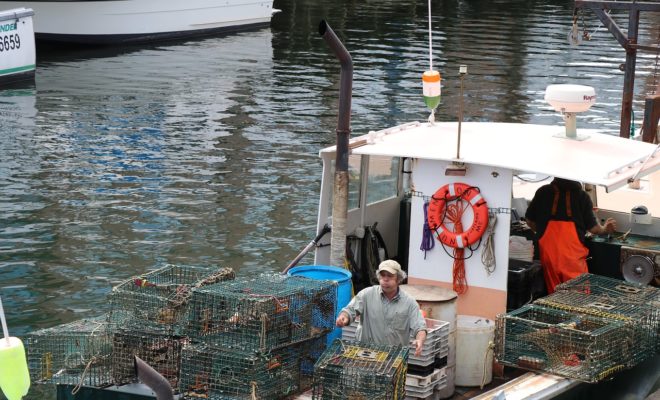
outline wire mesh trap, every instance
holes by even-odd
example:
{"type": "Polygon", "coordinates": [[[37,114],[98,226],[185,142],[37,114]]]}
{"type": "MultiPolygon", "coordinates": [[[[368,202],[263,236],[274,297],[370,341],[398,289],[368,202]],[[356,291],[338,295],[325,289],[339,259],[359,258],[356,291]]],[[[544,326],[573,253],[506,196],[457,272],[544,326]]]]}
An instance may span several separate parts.
{"type": "Polygon", "coordinates": [[[604,276],[586,273],[556,286],[555,291],[564,291],[579,292],[584,294],[602,296],[607,298],[620,300],[637,304],[645,304],[652,305],[656,308],[660,308],[660,289],[647,285],[624,281],[604,276]]]}
{"type": "Polygon", "coordinates": [[[132,330],[119,330],[112,335],[112,375],[114,384],[119,385],[138,382],[134,365],[134,356],[137,356],[166,378],[173,388],[177,387],[181,362],[181,351],[184,345],[188,343],[188,338],[168,335],[161,333],[132,330]]]}
{"type": "Polygon", "coordinates": [[[382,400],[404,399],[405,393],[405,378],[407,369],[408,347],[367,344],[354,341],[335,339],[315,364],[313,386],[313,399],[319,399],[332,400],[336,399],[369,400],[375,399],[382,400]]]}
{"type": "Polygon", "coordinates": [[[625,362],[627,349],[628,333],[623,322],[589,315],[573,313],[532,304],[506,314],[498,316],[496,323],[496,344],[495,353],[497,361],[505,365],[531,370],[541,371],[573,379],[594,383],[610,377],[616,372],[626,368],[625,362]]]}
{"type": "Polygon", "coordinates": [[[107,315],[91,319],[85,319],[29,333],[25,338],[26,353],[31,380],[36,383],[83,384],[87,386],[102,387],[112,384],[111,365],[111,338],[107,330],[107,315]]]}
{"type": "Polygon", "coordinates": [[[181,370],[180,393],[187,399],[279,399],[300,391],[309,385],[311,372],[309,360],[320,355],[318,346],[323,346],[321,339],[315,339],[288,346],[268,352],[218,348],[207,344],[198,344],[187,346],[183,349],[181,370]]]}
{"type": "Polygon", "coordinates": [[[179,334],[183,329],[181,324],[185,322],[188,303],[192,295],[193,289],[223,281],[234,279],[236,273],[230,268],[223,268],[215,269],[187,266],[168,265],[140,276],[133,277],[114,287],[110,296],[111,310],[111,322],[123,327],[134,326],[143,329],[146,325],[150,325],[150,329],[179,334]]]}
{"type": "Polygon", "coordinates": [[[628,339],[624,344],[628,346],[622,356],[626,357],[620,361],[631,367],[648,358],[657,352],[660,345],[657,341],[660,337],[660,308],[656,305],[645,303],[631,295],[616,295],[606,294],[602,291],[594,291],[590,293],[579,291],[562,290],[545,297],[536,300],[535,303],[543,306],[577,314],[591,315],[599,317],[622,322],[628,339]],[[592,293],[604,293],[600,295],[592,293]]]}
{"type": "Polygon", "coordinates": [[[199,341],[225,348],[266,351],[322,335],[334,328],[337,297],[337,283],[333,281],[323,281],[294,276],[287,276],[279,274],[263,274],[256,277],[237,279],[195,289],[191,300],[187,334],[195,341],[199,341]]]}

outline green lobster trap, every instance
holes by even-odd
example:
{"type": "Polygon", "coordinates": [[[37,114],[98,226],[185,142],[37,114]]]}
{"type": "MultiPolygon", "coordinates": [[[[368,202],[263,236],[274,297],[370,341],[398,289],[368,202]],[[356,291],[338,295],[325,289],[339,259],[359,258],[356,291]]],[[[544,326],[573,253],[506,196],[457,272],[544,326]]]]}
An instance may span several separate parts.
{"type": "Polygon", "coordinates": [[[29,333],[25,337],[26,354],[31,380],[36,383],[81,384],[88,386],[101,387],[112,384],[111,365],[111,337],[107,330],[107,316],[102,316],[97,318],[85,319],[29,333]]]}
{"type": "Polygon", "coordinates": [[[660,308],[660,289],[647,285],[624,281],[604,276],[586,273],[556,286],[555,291],[566,291],[577,292],[590,295],[603,296],[601,297],[643,305],[651,305],[657,309],[660,308]]]}
{"type": "Polygon", "coordinates": [[[557,292],[545,298],[538,299],[536,303],[555,308],[615,319],[623,321],[628,325],[632,339],[631,348],[630,366],[633,366],[660,351],[660,289],[654,287],[593,274],[583,274],[556,287],[557,292]]]}
{"type": "Polygon", "coordinates": [[[321,356],[314,366],[313,393],[313,399],[318,400],[352,399],[359,400],[394,400],[405,399],[405,378],[407,370],[408,347],[367,344],[354,341],[335,339],[325,352],[321,356]]]}
{"type": "Polygon", "coordinates": [[[623,322],[589,315],[573,313],[532,304],[506,314],[499,315],[496,322],[496,340],[495,355],[498,362],[508,366],[549,373],[586,382],[594,383],[610,377],[615,373],[628,367],[625,362],[628,356],[629,343],[628,330],[623,322]]]}
{"type": "Polygon", "coordinates": [[[188,266],[168,265],[140,276],[133,277],[114,287],[110,296],[111,310],[111,322],[123,327],[136,327],[140,329],[160,330],[167,333],[180,334],[183,329],[182,324],[186,319],[187,306],[192,294],[193,289],[223,281],[233,279],[236,273],[230,268],[224,268],[214,269],[188,266]]]}
{"type": "Polygon", "coordinates": [[[300,391],[309,386],[310,376],[305,374],[305,366],[324,343],[321,339],[313,339],[268,352],[218,348],[204,343],[187,346],[183,349],[179,390],[184,399],[244,399],[248,400],[284,398],[300,391]]]}
{"type": "Polygon", "coordinates": [[[111,357],[112,367],[112,375],[114,384],[119,385],[138,382],[134,364],[134,356],[137,356],[163,376],[173,388],[177,387],[181,362],[181,352],[184,345],[189,342],[187,338],[155,332],[119,329],[112,336],[112,353],[111,357]]]}
{"type": "Polygon", "coordinates": [[[336,282],[314,280],[301,277],[276,274],[263,274],[256,277],[236,279],[194,289],[191,301],[186,333],[192,340],[213,345],[217,347],[251,350],[267,351],[319,336],[328,332],[336,326],[334,312],[337,300],[336,282]]]}

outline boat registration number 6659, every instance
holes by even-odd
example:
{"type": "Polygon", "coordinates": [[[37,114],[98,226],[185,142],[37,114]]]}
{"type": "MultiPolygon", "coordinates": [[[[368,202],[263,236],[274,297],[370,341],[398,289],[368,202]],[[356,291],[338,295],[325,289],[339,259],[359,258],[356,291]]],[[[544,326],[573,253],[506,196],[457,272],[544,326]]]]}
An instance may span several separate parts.
{"type": "Polygon", "coordinates": [[[0,52],[7,51],[16,50],[20,49],[21,44],[20,37],[19,33],[12,33],[8,34],[0,34],[0,52]]]}

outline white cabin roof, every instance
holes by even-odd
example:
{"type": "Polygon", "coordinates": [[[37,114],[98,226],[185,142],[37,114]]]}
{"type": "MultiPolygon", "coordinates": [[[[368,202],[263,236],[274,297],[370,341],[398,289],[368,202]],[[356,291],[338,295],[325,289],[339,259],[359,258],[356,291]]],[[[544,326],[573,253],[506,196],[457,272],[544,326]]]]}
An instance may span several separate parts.
{"type": "MultiPolygon", "coordinates": [[[[360,136],[351,140],[352,154],[390,156],[462,162],[468,165],[475,164],[512,169],[516,173],[534,173],[559,177],[602,186],[609,192],[626,184],[629,178],[635,175],[643,164],[648,159],[638,178],[660,169],[660,150],[649,158],[656,149],[656,145],[603,133],[596,130],[578,129],[578,136],[589,136],[584,140],[573,140],[556,136],[564,134],[565,128],[561,126],[540,125],[517,123],[465,122],[461,126],[460,159],[456,160],[458,122],[437,123],[433,124],[414,122],[360,136]]],[[[335,145],[322,150],[321,154],[335,151],[335,145]]]]}

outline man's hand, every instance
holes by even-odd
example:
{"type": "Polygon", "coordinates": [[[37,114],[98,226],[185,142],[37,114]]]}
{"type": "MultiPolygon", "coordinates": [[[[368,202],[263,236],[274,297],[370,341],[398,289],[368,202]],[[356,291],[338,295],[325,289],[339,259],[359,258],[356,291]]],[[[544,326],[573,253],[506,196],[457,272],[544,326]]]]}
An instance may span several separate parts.
{"type": "Polygon", "coordinates": [[[350,320],[348,315],[344,312],[341,312],[338,317],[336,321],[336,326],[339,327],[343,327],[348,325],[350,320]]]}
{"type": "Polygon", "coordinates": [[[414,342],[415,344],[415,356],[418,357],[421,355],[423,345],[427,335],[426,331],[422,330],[417,333],[416,338],[414,342]]]}

